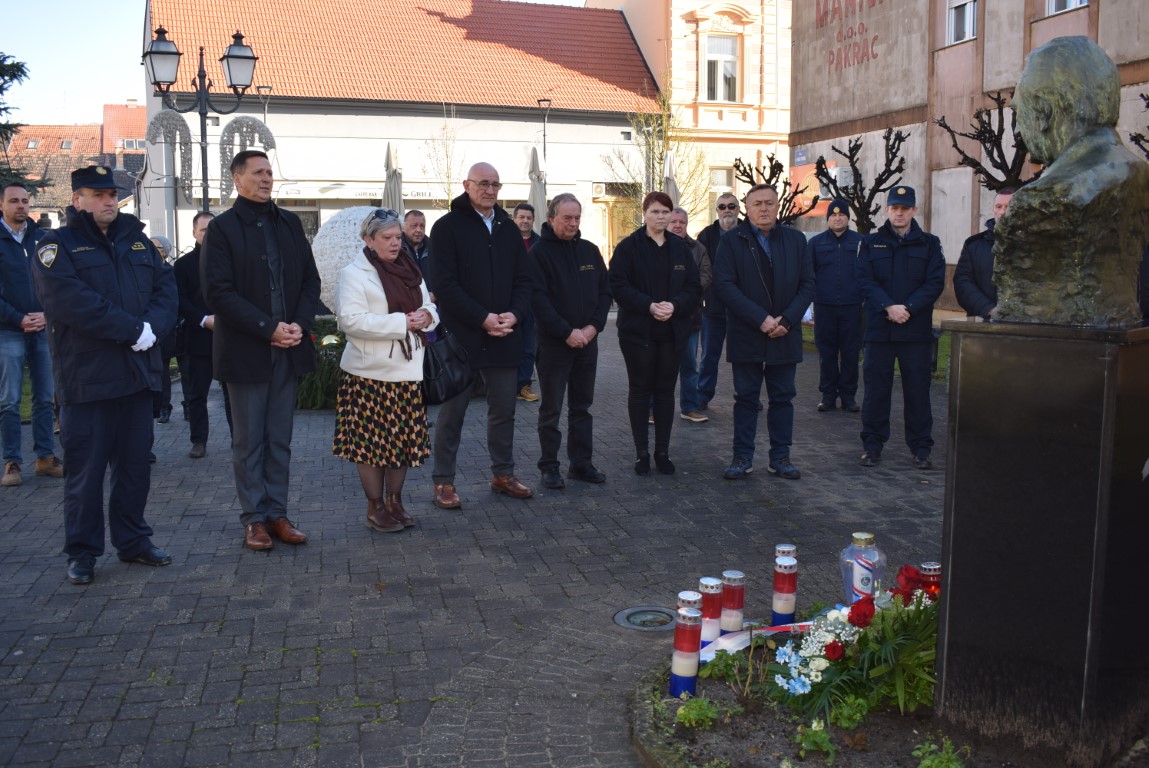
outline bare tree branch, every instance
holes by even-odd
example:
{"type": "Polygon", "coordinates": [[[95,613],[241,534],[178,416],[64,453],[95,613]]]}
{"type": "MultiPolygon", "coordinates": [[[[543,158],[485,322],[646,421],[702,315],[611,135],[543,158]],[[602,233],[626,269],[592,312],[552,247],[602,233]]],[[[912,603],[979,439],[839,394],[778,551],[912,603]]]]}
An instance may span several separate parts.
{"type": "Polygon", "coordinates": [[[734,162],[734,171],[736,178],[751,186],[758,184],[766,184],[777,189],[779,197],[779,207],[778,220],[781,224],[788,225],[807,213],[818,203],[820,198],[815,194],[810,204],[804,207],[797,202],[798,198],[806,192],[807,187],[792,188],[792,183],[785,173],[785,166],[772,153],[766,157],[767,163],[761,167],[752,166],[737,157],[734,162]]]}
{"type": "Polygon", "coordinates": [[[1028,149],[1016,125],[1016,112],[1010,111],[1009,129],[1014,148],[1012,157],[1006,157],[1005,110],[1012,102],[1013,92],[998,91],[986,95],[994,104],[993,108],[982,107],[975,111],[968,131],[958,131],[949,125],[944,115],[932,122],[948,133],[953,149],[959,154],[959,165],[971,168],[982,186],[991,191],[1020,186],[1027,181],[1024,177],[1028,169],[1028,149]],[[968,154],[959,144],[958,137],[974,140],[979,144],[989,163],[988,169],[979,159],[968,154]]]}
{"type": "Polygon", "coordinates": [[[910,134],[888,127],[883,135],[884,149],[884,163],[882,168],[875,176],[871,185],[867,187],[858,163],[863,143],[861,137],[850,138],[845,152],[836,146],[830,146],[833,152],[845,159],[850,175],[850,183],[843,187],[830,171],[825,156],[818,156],[815,167],[815,174],[821,184],[830,192],[832,197],[844,199],[851,208],[857,230],[864,234],[873,231],[877,225],[875,217],[881,209],[880,201],[875,202],[880,195],[890,190],[901,181],[905,166],[905,159],[901,154],[903,145],[910,134]]]}
{"type": "MultiPolygon", "coordinates": [[[[1138,132],[1129,134],[1130,141],[1144,154],[1147,160],[1149,160],[1149,137],[1142,133],[1138,132]]],[[[1143,93],[1139,95],[1145,105],[1145,109],[1149,111],[1149,94],[1143,93]]]]}

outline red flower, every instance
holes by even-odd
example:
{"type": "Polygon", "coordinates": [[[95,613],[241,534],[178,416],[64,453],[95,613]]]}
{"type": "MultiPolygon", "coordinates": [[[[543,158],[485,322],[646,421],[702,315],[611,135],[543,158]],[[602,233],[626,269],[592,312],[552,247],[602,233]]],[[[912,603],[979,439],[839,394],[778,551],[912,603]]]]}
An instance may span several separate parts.
{"type": "Polygon", "coordinates": [[[827,660],[834,661],[840,660],[844,655],[845,648],[842,642],[837,640],[835,640],[825,645],[824,650],[824,654],[827,660]]]}
{"type": "MultiPolygon", "coordinates": [[[[903,565],[899,570],[896,579],[900,588],[911,594],[915,591],[922,588],[922,573],[917,569],[908,565],[903,565]]],[[[899,590],[891,590],[896,593],[899,590]]]]}
{"type": "Polygon", "coordinates": [[[912,601],[914,593],[912,589],[898,588],[890,591],[894,598],[901,598],[903,606],[909,606],[912,601]]]}
{"type": "Polygon", "coordinates": [[[867,595],[857,601],[851,606],[848,617],[848,622],[853,625],[863,629],[869,626],[872,621],[875,612],[874,599],[872,595],[867,595]]]}

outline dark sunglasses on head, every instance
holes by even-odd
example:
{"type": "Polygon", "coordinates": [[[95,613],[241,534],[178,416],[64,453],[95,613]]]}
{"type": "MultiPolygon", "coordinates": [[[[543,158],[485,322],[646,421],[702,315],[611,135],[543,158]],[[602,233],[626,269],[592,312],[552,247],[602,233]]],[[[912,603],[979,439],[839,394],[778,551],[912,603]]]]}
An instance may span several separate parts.
{"type": "Polygon", "coordinates": [[[398,212],[390,209],[377,209],[374,213],[375,218],[383,220],[390,218],[398,218],[399,216],[398,212]]]}
{"type": "Polygon", "coordinates": [[[731,204],[718,204],[716,207],[718,211],[722,211],[731,210],[736,211],[739,209],[739,205],[736,203],[731,204]]]}

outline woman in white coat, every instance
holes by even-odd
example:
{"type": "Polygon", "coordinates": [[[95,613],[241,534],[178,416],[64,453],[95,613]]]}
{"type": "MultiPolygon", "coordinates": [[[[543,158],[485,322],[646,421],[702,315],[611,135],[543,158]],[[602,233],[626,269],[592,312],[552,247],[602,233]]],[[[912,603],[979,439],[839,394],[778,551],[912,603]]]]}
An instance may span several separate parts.
{"type": "Polygon", "coordinates": [[[421,388],[426,331],[438,325],[439,317],[417,265],[403,249],[399,214],[391,210],[376,210],[361,223],[360,234],[365,244],[362,254],[340,271],[335,301],[339,329],[345,334],[347,342],[340,363],[343,372],[339,385],[333,453],[357,464],[360,481],[368,500],[366,525],[378,532],[396,532],[415,524],[402,505],[402,490],[408,467],[419,466],[430,453],[427,419],[421,388]]]}

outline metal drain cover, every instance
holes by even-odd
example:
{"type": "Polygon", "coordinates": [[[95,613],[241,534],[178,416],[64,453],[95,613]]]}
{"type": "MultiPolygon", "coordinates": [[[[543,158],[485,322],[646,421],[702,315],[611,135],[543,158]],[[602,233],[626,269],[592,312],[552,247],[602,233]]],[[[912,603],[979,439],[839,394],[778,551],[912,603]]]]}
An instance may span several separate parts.
{"type": "Polygon", "coordinates": [[[657,606],[639,606],[621,610],[614,615],[614,622],[623,627],[640,631],[666,631],[675,628],[676,615],[673,610],[657,606]]]}

